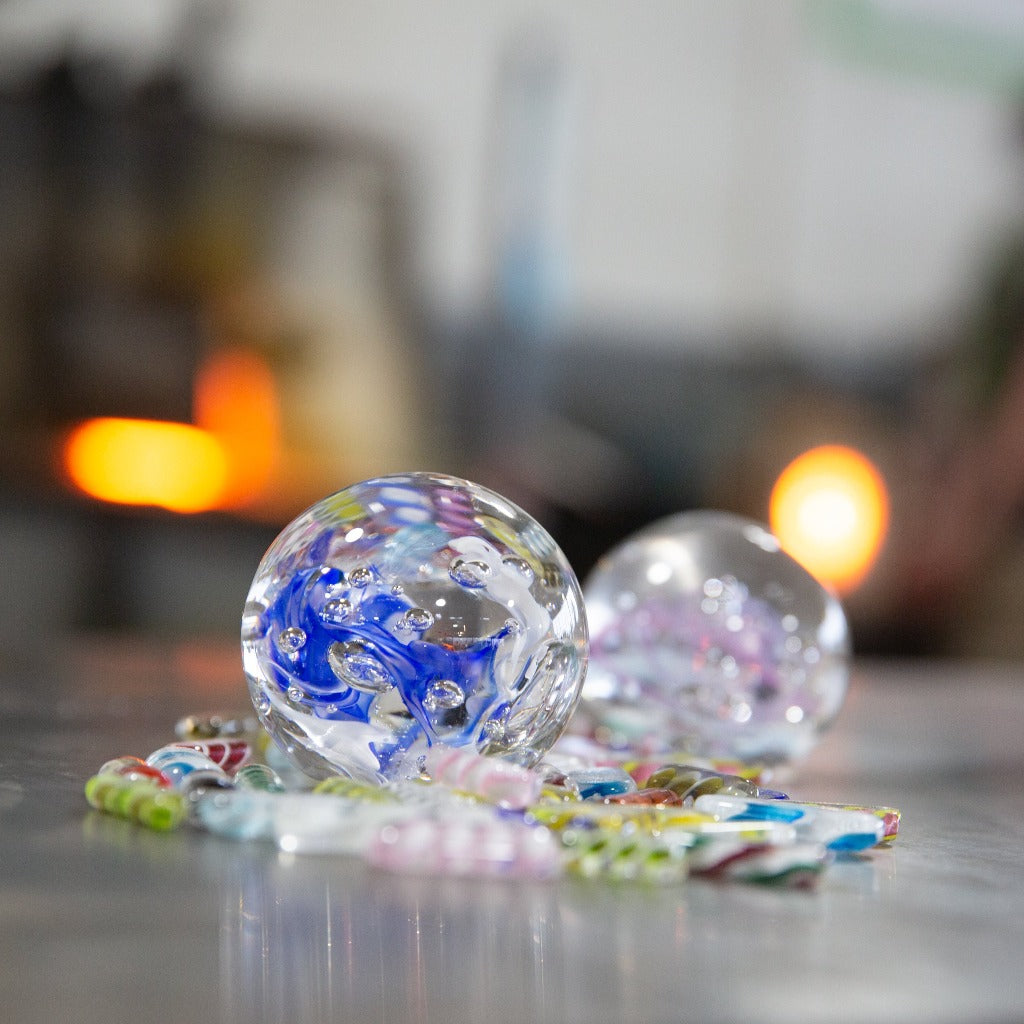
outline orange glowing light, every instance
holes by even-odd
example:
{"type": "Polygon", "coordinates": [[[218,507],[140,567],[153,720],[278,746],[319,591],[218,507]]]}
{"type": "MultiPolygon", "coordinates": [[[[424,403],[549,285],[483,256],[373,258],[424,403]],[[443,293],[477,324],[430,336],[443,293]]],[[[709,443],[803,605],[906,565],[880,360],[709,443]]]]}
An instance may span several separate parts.
{"type": "Polygon", "coordinates": [[[196,424],[217,438],[227,455],[227,477],[220,501],[221,507],[237,507],[258,496],[268,484],[279,457],[280,443],[280,417],[277,391],[272,371],[263,359],[251,351],[232,348],[218,351],[209,356],[198,369],[194,386],[194,419],[196,424]]]}
{"type": "Polygon", "coordinates": [[[116,418],[98,418],[83,423],[70,434],[64,449],[65,466],[72,481],[84,492],[99,499],[122,504],[159,506],[176,512],[195,513],[216,507],[226,484],[228,461],[223,446],[207,431],[182,423],[116,418]]]}
{"type": "Polygon", "coordinates": [[[782,547],[816,577],[842,593],[850,592],[863,581],[877,558],[888,528],[889,502],[885,482],[876,467],[861,453],[848,447],[832,445],[810,449],[788,465],[775,483],[769,502],[770,524],[782,547]]]}

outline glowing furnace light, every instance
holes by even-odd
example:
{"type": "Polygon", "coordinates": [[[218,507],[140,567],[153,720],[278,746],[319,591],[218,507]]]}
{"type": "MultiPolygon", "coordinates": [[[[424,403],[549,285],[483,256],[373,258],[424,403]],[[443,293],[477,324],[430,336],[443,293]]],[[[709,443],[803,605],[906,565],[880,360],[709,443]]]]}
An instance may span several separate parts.
{"type": "Polygon", "coordinates": [[[823,446],[806,451],[787,466],[774,484],[769,505],[770,523],[783,548],[815,576],[841,593],[852,591],[861,583],[875,562],[887,531],[889,506],[887,490],[882,476],[872,463],[858,451],[844,446],[823,446]]]}
{"type": "Polygon", "coordinates": [[[64,447],[65,466],[72,481],[84,492],[95,498],[121,504],[159,506],[176,512],[191,513],[209,510],[217,506],[227,480],[228,465],[223,445],[207,431],[183,423],[117,418],[98,418],[87,421],[73,430],[64,447]]]}
{"type": "Polygon", "coordinates": [[[194,419],[196,424],[214,436],[222,447],[227,458],[227,475],[219,501],[220,508],[242,507],[265,491],[280,456],[280,413],[276,385],[271,369],[258,354],[239,348],[227,348],[211,353],[198,368],[194,385],[194,419]]]}
{"type": "Polygon", "coordinates": [[[175,422],[100,417],[82,424],[69,435],[63,450],[65,468],[72,482],[90,496],[114,503],[163,507],[181,514],[244,506],[265,491],[280,456],[279,410],[275,384],[270,368],[258,356],[240,349],[224,349],[211,354],[198,369],[195,384],[195,425],[175,422]]]}

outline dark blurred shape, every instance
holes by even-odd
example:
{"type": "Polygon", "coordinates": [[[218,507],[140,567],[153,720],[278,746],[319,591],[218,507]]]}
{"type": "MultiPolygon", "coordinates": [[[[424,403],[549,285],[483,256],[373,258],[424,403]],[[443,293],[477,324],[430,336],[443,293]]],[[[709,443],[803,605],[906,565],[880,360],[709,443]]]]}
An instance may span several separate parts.
{"type": "MultiPolygon", "coordinates": [[[[328,267],[342,288],[366,279],[388,296],[388,316],[403,324],[410,313],[398,222],[403,214],[390,153],[358,135],[331,140],[297,126],[224,124],[207,111],[195,93],[186,54],[138,82],[119,65],[72,49],[0,93],[0,541],[6,554],[0,636],[102,627],[177,634],[190,632],[237,633],[241,604],[257,562],[279,526],[311,501],[348,482],[345,468],[388,456],[371,450],[372,441],[317,415],[316,398],[305,400],[309,381],[323,375],[312,347],[316,331],[335,331],[311,306],[284,303],[279,282],[281,220],[306,177],[336,178],[338,192],[376,231],[371,247],[355,229],[336,246],[352,250],[355,267],[328,267]],[[152,508],[132,509],[91,501],[75,490],[60,463],[63,440],[75,423],[110,416],[202,425],[221,432],[234,459],[266,463],[239,466],[223,505],[234,512],[182,517],[152,508]],[[252,400],[257,375],[263,392],[261,421],[240,425],[233,410],[252,400]],[[257,453],[253,445],[281,441],[284,450],[257,453]],[[255,497],[239,489],[255,483],[265,488],[255,497]],[[220,371],[248,367],[245,380],[220,371]]],[[[321,343],[356,380],[395,338],[382,331],[363,337],[359,325],[321,343]]],[[[369,307],[379,296],[355,294],[369,307]]],[[[352,383],[338,379],[334,395],[352,383]]]]}
{"type": "Polygon", "coordinates": [[[116,69],[67,57],[44,71],[23,101],[31,121],[16,132],[10,118],[2,137],[9,142],[17,137],[23,147],[21,166],[8,164],[9,184],[34,206],[33,238],[17,240],[33,255],[25,289],[26,325],[32,351],[26,384],[34,399],[30,414],[37,424],[56,425],[75,418],[118,410],[127,415],[187,420],[190,412],[191,374],[202,343],[201,310],[197,291],[176,278],[166,260],[170,240],[179,232],[198,181],[201,127],[182,80],[173,75],[160,76],[125,94],[116,88],[116,69]]]}
{"type": "Polygon", "coordinates": [[[913,609],[912,622],[926,650],[1024,657],[1021,620],[1024,615],[1024,414],[1024,234],[1015,234],[996,252],[960,340],[949,347],[933,372],[919,383],[905,444],[914,469],[904,511],[906,523],[892,556],[890,600],[879,607],[879,614],[892,613],[890,628],[899,632],[900,608],[913,609]]]}

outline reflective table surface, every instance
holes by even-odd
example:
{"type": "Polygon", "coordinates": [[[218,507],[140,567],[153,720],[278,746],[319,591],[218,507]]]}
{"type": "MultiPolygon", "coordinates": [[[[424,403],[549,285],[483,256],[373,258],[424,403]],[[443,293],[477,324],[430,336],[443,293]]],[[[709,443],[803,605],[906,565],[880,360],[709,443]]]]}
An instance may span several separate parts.
{"type": "Polygon", "coordinates": [[[813,893],[693,880],[672,889],[568,880],[531,884],[422,879],[384,874],[347,859],[285,856],[268,846],[233,843],[186,829],[163,836],[90,810],[81,792],[85,779],[118,753],[145,754],[171,740],[176,719],[190,712],[248,710],[236,649],[108,638],[63,642],[44,652],[0,652],[0,990],[6,1019],[19,1022],[214,1021],[492,1022],[865,1021],[1018,1021],[1024,1018],[1024,668],[1015,665],[858,663],[840,722],[785,785],[795,797],[898,806],[904,813],[901,834],[893,847],[833,864],[813,893]]]}

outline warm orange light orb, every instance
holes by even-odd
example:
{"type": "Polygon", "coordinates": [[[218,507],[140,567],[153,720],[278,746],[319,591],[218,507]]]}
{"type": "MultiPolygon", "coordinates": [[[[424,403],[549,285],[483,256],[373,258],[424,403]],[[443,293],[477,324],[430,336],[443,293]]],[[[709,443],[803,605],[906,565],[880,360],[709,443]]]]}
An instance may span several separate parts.
{"type": "Polygon", "coordinates": [[[65,466],[72,481],[84,492],[99,499],[122,504],[157,506],[184,513],[200,512],[216,507],[226,483],[228,466],[223,446],[207,431],[182,423],[116,418],[98,418],[83,423],[70,434],[64,449],[65,466]]]}
{"type": "Polygon", "coordinates": [[[785,468],[773,487],[769,505],[770,524],[783,549],[815,576],[841,593],[850,592],[862,582],[877,558],[888,528],[889,502],[885,482],[876,467],[861,453],[848,447],[834,445],[814,448],[799,456],[785,468]]]}

